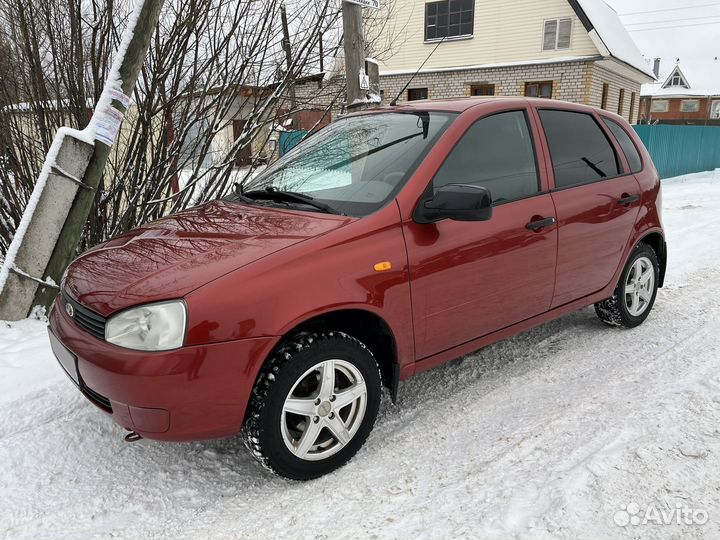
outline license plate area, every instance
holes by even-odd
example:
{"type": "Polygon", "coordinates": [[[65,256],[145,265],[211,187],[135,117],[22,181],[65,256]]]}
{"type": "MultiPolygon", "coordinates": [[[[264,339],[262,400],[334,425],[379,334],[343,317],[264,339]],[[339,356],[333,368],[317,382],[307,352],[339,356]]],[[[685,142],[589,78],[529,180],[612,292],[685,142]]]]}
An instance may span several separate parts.
{"type": "Polygon", "coordinates": [[[49,330],[50,341],[52,350],[56,358],[63,369],[73,382],[78,386],[80,386],[77,363],[77,357],[68,350],[55,336],[51,330],[49,330]]]}

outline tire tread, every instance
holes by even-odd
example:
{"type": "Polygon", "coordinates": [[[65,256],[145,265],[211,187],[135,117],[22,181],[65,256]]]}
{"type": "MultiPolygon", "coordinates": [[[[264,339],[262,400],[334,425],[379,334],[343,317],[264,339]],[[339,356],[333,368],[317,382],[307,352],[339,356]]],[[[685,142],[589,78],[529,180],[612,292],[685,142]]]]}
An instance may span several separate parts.
{"type": "MultiPolygon", "coordinates": [[[[337,339],[342,339],[360,347],[369,354],[373,361],[380,377],[380,368],[371,350],[363,343],[357,339],[341,331],[329,331],[325,332],[302,332],[285,341],[270,357],[261,370],[254,387],[248,407],[245,423],[241,432],[241,437],[246,447],[254,458],[268,471],[275,475],[283,475],[274,468],[262,445],[263,436],[261,424],[261,418],[268,396],[272,389],[283,366],[292,361],[297,354],[320,342],[337,339]]],[[[377,391],[381,391],[381,384],[377,391]]]]}
{"type": "MultiPolygon", "coordinates": [[[[620,305],[622,292],[627,271],[625,268],[621,274],[621,278],[614,291],[612,297],[603,301],[596,303],[594,307],[598,318],[604,323],[610,326],[622,328],[632,328],[642,323],[649,314],[653,307],[652,304],[642,316],[640,323],[631,323],[627,320],[622,311],[620,305]]],[[[640,242],[634,249],[628,260],[628,264],[634,260],[636,252],[643,249],[647,249],[652,256],[652,260],[657,270],[659,269],[657,255],[653,247],[646,243],[640,242]]],[[[658,283],[656,275],[655,287],[657,292],[658,283]]]]}

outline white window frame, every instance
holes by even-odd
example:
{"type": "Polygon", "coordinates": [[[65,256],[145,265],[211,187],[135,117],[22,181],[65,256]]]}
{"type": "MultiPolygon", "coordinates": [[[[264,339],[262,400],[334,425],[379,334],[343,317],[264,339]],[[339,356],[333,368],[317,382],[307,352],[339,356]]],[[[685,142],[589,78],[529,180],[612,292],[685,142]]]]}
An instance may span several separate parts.
{"type": "Polygon", "coordinates": [[[553,51],[564,51],[572,49],[572,41],[574,30],[574,21],[573,17],[559,17],[557,18],[549,18],[543,20],[542,30],[541,49],[542,52],[553,51]],[[570,20],[570,33],[568,47],[559,48],[560,26],[560,21],[570,20]],[[555,42],[553,48],[545,48],[545,31],[547,23],[551,21],[556,21],[555,42]]]}
{"type": "Polygon", "coordinates": [[[681,102],[680,112],[685,113],[696,113],[700,112],[700,100],[696,99],[684,99],[681,102]],[[692,104],[696,105],[694,110],[686,110],[685,108],[686,104],[692,104]]]}
{"type": "Polygon", "coordinates": [[[711,108],[711,119],[720,119],[720,100],[717,99],[712,101],[711,108]]]}
{"type": "Polygon", "coordinates": [[[650,113],[665,113],[669,112],[669,100],[651,100],[650,113]],[[662,108],[658,107],[661,106],[662,108]]]}

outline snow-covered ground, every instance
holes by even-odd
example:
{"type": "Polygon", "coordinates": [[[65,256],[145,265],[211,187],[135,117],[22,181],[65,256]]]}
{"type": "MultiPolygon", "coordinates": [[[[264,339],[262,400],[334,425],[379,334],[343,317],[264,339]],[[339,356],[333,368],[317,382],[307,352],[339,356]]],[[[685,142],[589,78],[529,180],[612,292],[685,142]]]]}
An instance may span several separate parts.
{"type": "Polygon", "coordinates": [[[501,538],[720,538],[720,218],[720,171],[664,181],[665,222],[670,248],[670,270],[652,315],[642,327],[628,332],[602,326],[591,307],[404,382],[397,406],[385,400],[377,426],[364,448],[348,466],[320,480],[302,484],[268,476],[246,453],[237,439],[181,445],[143,441],[129,446],[122,441],[123,432],[81,397],[55,363],[41,322],[0,323],[0,535],[9,538],[115,538],[230,539],[253,538],[501,538]]]}

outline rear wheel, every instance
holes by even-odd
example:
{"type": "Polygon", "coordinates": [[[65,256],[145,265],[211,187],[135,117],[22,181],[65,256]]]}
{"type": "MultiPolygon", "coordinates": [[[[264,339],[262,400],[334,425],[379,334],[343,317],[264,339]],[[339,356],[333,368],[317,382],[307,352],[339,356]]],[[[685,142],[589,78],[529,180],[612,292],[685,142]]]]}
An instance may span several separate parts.
{"type": "Polygon", "coordinates": [[[652,248],[646,244],[641,243],[637,245],[630,257],[622,274],[613,296],[608,300],[595,304],[596,313],[601,320],[609,325],[630,328],[640,325],[649,316],[656,298],[659,280],[659,266],[657,256],[652,248]]]}
{"type": "Polygon", "coordinates": [[[246,444],[256,458],[271,471],[292,479],[307,480],[321,476],[345,464],[360,448],[372,429],[378,412],[381,392],[381,381],[378,366],[371,352],[360,342],[344,333],[331,332],[318,334],[303,334],[285,343],[271,358],[261,372],[252,395],[248,416],[243,432],[246,444]]]}

